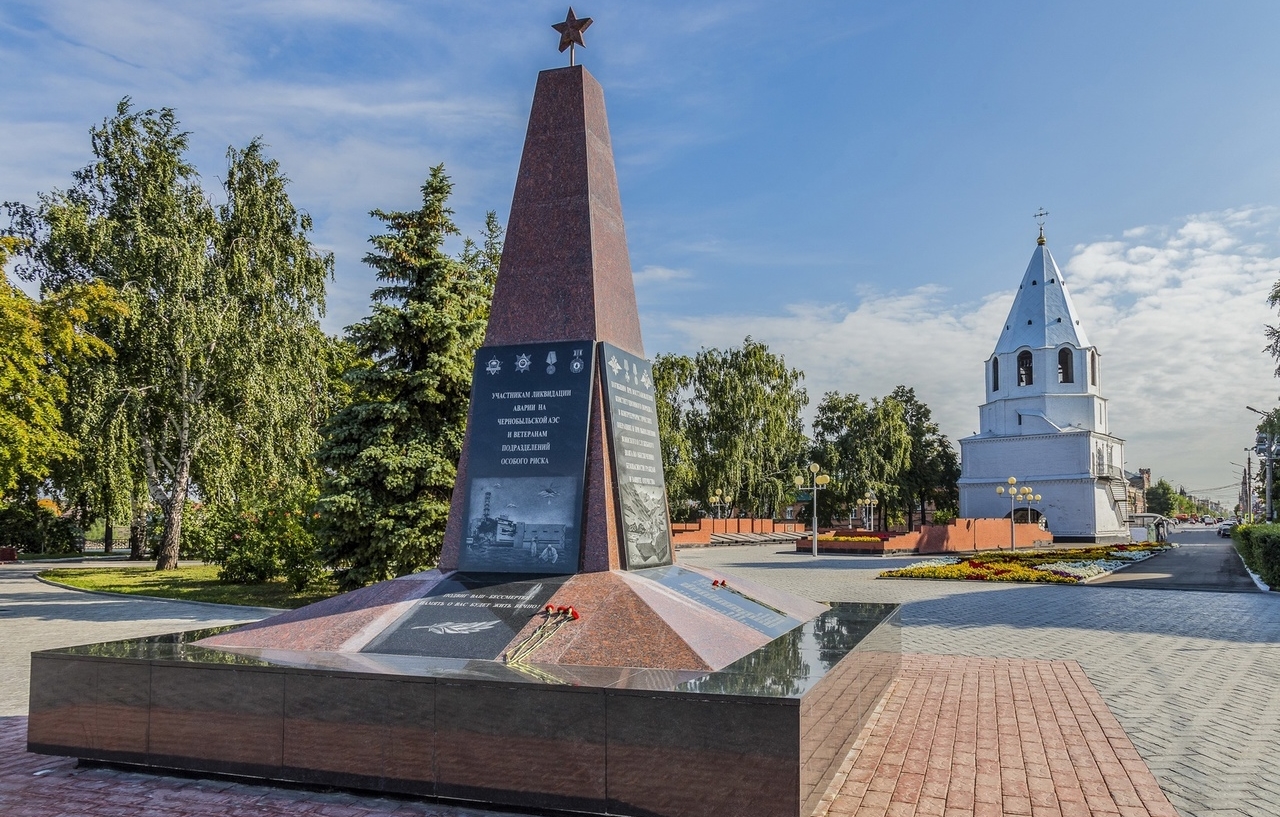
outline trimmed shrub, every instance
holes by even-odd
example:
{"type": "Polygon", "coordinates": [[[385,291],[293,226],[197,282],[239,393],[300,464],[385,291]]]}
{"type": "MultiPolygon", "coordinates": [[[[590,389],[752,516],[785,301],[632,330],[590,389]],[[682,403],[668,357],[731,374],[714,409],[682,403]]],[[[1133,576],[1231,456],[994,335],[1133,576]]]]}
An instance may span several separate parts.
{"type": "Polygon", "coordinates": [[[271,503],[244,503],[233,505],[206,505],[190,511],[189,521],[184,520],[183,539],[185,551],[220,566],[220,579],[228,583],[259,584],[283,577],[297,592],[304,590],[325,574],[305,512],[285,501],[271,503]]]}
{"type": "Polygon", "coordinates": [[[1236,548],[1247,566],[1274,590],[1280,589],[1280,524],[1238,525],[1232,532],[1232,538],[1236,548]]]}

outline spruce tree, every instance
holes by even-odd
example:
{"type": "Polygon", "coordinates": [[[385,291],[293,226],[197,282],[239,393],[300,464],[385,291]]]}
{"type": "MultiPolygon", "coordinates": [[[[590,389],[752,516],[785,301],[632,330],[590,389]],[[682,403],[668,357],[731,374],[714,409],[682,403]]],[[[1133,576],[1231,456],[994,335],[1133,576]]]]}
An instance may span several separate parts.
{"type": "Polygon", "coordinates": [[[349,371],[353,401],[329,420],[317,458],[325,475],[318,510],[322,556],[333,569],[340,587],[350,589],[397,575],[404,575],[434,564],[440,552],[464,436],[469,402],[473,355],[483,340],[491,300],[501,231],[491,214],[482,247],[468,243],[460,260],[445,253],[445,238],[458,234],[446,202],[453,186],[441,165],[434,167],[422,188],[422,208],[407,212],[372,211],[388,231],[370,239],[375,250],[364,257],[382,284],[372,295],[372,314],[347,331],[366,363],[349,371]]]}

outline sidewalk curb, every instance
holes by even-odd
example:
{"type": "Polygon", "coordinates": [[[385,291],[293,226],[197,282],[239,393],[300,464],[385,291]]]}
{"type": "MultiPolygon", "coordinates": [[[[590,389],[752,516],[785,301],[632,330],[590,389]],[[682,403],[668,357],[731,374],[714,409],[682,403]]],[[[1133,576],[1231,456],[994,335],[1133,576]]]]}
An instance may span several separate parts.
{"type": "Polygon", "coordinates": [[[106,591],[84,589],[45,578],[36,573],[33,578],[42,583],[50,586],[81,593],[117,599],[150,601],[194,605],[228,611],[244,611],[264,618],[290,611],[286,609],[233,605],[159,597],[149,595],[117,593],[106,591]]]}

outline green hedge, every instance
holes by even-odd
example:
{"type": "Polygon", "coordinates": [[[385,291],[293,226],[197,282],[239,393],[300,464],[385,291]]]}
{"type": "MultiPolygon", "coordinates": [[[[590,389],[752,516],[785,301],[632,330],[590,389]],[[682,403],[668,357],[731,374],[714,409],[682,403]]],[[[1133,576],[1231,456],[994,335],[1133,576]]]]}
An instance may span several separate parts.
{"type": "Polygon", "coordinates": [[[71,520],[58,517],[56,513],[32,503],[15,502],[7,505],[0,504],[0,547],[15,547],[20,553],[60,555],[75,553],[83,550],[83,533],[71,520]]]}
{"type": "Polygon", "coordinates": [[[1280,524],[1238,525],[1232,532],[1233,540],[1246,565],[1274,590],[1280,590],[1280,524]]]}

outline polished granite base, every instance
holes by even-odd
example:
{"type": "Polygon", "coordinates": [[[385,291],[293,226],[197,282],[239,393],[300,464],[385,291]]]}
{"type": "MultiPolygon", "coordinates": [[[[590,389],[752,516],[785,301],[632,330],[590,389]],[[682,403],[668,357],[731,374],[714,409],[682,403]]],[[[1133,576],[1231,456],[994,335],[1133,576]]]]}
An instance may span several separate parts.
{"type": "Polygon", "coordinates": [[[810,814],[901,663],[897,605],[835,604],[830,609],[715,672],[529,663],[517,666],[491,660],[270,649],[226,651],[193,644],[218,632],[206,630],[32,653],[29,750],[111,762],[461,800],[494,805],[645,817],[793,817],[810,814]]]}

